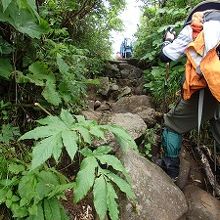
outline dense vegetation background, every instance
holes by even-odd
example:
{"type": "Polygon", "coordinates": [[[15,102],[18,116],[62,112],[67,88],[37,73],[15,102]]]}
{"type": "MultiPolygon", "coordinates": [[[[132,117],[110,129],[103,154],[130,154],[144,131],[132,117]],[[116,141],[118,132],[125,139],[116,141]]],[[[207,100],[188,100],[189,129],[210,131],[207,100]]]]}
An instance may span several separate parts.
{"type": "MultiPolygon", "coordinates": [[[[145,70],[146,86],[147,91],[151,92],[157,103],[161,103],[164,96],[164,89],[162,85],[164,84],[164,79],[167,71],[165,63],[160,63],[158,55],[160,53],[164,32],[168,27],[173,27],[178,34],[182,28],[189,11],[196,5],[200,2],[202,2],[201,0],[189,1],[191,0],[182,1],[184,0],[171,1],[173,0],[154,1],[150,1],[144,0],[145,5],[143,8],[143,13],[139,27],[139,28],[136,34],[136,38],[134,56],[140,59],[146,60],[151,63],[152,68],[145,70]]],[[[174,103],[176,98],[176,92],[180,89],[182,81],[184,70],[184,65],[185,61],[183,57],[183,59],[178,60],[178,62],[171,62],[171,65],[168,84],[169,83],[166,93],[167,96],[170,104],[174,103]]]]}
{"type": "MultiPolygon", "coordinates": [[[[92,143],[93,139],[104,139],[105,132],[109,131],[114,134],[122,147],[131,146],[137,148],[134,142],[122,129],[112,126],[99,125],[93,121],[87,121],[82,116],[72,115],[70,113],[78,114],[85,104],[86,98],[87,85],[99,83],[95,79],[101,72],[104,62],[111,57],[110,31],[122,29],[122,24],[118,16],[125,6],[125,0],[46,0],[0,0],[0,145],[0,201],[2,208],[10,218],[21,219],[69,219],[60,203],[60,199],[64,197],[65,190],[73,188],[75,202],[79,201],[86,196],[90,189],[93,188],[93,197],[95,209],[102,220],[108,212],[111,219],[118,219],[119,214],[115,185],[130,198],[135,199],[122,163],[111,153],[111,148],[103,145],[94,151],[92,143]],[[76,162],[75,180],[71,181],[58,170],[63,153],[69,156],[70,163],[76,162]]],[[[189,9],[199,1],[146,1],[138,32],[136,34],[137,40],[135,44],[135,57],[145,60],[151,64],[151,68],[146,71],[146,87],[158,102],[162,97],[164,65],[159,63],[157,56],[162,42],[161,36],[166,27],[172,24],[178,31],[181,27],[189,9]]],[[[172,65],[172,75],[170,80],[169,95],[174,100],[176,91],[179,87],[178,82],[183,72],[182,60],[172,65]]]]}

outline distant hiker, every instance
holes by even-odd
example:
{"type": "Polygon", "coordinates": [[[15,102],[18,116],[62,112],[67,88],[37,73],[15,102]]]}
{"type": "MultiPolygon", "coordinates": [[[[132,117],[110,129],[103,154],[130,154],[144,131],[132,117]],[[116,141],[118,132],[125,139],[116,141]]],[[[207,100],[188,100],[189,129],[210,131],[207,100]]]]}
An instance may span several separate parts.
{"type": "MultiPolygon", "coordinates": [[[[205,10],[201,11],[198,11],[189,18],[191,22],[187,23],[175,40],[175,35],[170,28],[166,34],[161,54],[161,60],[164,62],[168,62],[179,59],[178,58],[185,54],[187,58],[187,61],[185,71],[185,80],[182,87],[182,98],[177,105],[166,114],[164,116],[165,127],[162,134],[162,146],[164,151],[164,155],[162,159],[157,161],[158,163],[170,177],[174,179],[178,177],[180,162],[179,156],[182,140],[182,134],[183,134],[197,127],[202,122],[210,120],[213,135],[218,145],[220,144],[220,62],[219,58],[220,44],[220,11],[216,10],[205,10]]],[[[220,9],[220,1],[213,1],[218,7],[220,9]]]]}
{"type": "Polygon", "coordinates": [[[130,58],[132,55],[133,49],[131,41],[129,38],[124,38],[123,42],[121,44],[120,49],[120,53],[123,59],[124,58],[130,58]]]}

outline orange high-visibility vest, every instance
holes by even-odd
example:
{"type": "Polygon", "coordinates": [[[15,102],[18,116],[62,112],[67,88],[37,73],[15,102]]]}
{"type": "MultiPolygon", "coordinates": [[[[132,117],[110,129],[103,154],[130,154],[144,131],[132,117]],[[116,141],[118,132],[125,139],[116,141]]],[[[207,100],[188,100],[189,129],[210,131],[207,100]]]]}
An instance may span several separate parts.
{"type": "Polygon", "coordinates": [[[183,99],[186,100],[190,98],[193,93],[208,86],[211,92],[216,99],[220,102],[220,61],[216,51],[217,46],[212,49],[203,57],[204,51],[205,49],[204,34],[202,30],[198,35],[194,41],[189,44],[185,52],[187,57],[187,61],[185,69],[185,81],[183,85],[183,99]]]}

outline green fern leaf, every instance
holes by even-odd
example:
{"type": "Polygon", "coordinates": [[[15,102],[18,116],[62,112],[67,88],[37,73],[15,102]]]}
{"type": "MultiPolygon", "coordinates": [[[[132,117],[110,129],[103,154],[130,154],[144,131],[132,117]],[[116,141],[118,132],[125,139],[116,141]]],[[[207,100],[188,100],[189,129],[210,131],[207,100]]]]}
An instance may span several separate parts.
{"type": "Polygon", "coordinates": [[[109,167],[109,165],[113,167],[114,169],[123,173],[126,173],[126,171],[120,160],[113,155],[103,155],[99,156],[96,156],[97,159],[103,164],[107,164],[109,167]]]}
{"type": "Polygon", "coordinates": [[[78,138],[75,132],[74,131],[66,130],[67,131],[63,131],[62,134],[63,143],[69,156],[71,159],[72,161],[78,149],[78,145],[77,144],[78,138]]]}
{"type": "Polygon", "coordinates": [[[56,136],[52,136],[54,137],[54,143],[55,143],[53,148],[53,152],[52,154],[57,163],[58,163],[60,156],[62,152],[63,143],[62,140],[62,133],[57,134],[56,136]]]}
{"type": "Polygon", "coordinates": [[[120,190],[126,194],[129,199],[134,200],[135,200],[135,195],[130,185],[130,184],[120,177],[111,172],[110,172],[106,173],[106,174],[110,180],[116,184],[119,188],[120,190]]]}
{"type": "Polygon", "coordinates": [[[86,121],[84,116],[82,115],[75,115],[76,118],[79,123],[82,122],[80,123],[85,123],[86,121]]]}
{"type": "Polygon", "coordinates": [[[95,176],[95,171],[98,164],[95,158],[93,157],[86,157],[82,162],[80,167],[80,171],[77,174],[76,180],[76,184],[74,190],[74,201],[77,202],[84,198],[93,185],[94,184],[95,176]]]}
{"type": "Polygon", "coordinates": [[[51,104],[57,106],[62,102],[59,94],[56,89],[56,85],[55,82],[52,82],[48,81],[47,80],[46,85],[42,93],[42,96],[51,104]]]}
{"type": "Polygon", "coordinates": [[[70,68],[62,58],[60,54],[58,54],[57,57],[57,63],[59,70],[62,74],[66,74],[69,70],[70,68]]]}
{"type": "Polygon", "coordinates": [[[86,143],[91,144],[92,143],[90,134],[89,133],[88,129],[85,128],[80,126],[81,127],[77,127],[78,132],[82,135],[83,139],[86,143]]]}
{"type": "Polygon", "coordinates": [[[111,147],[106,145],[107,146],[100,146],[95,150],[93,152],[94,156],[99,156],[100,155],[107,154],[112,151],[112,148],[111,147]]]}
{"type": "Polygon", "coordinates": [[[5,11],[8,7],[12,1],[13,0],[1,0],[3,8],[3,12],[5,12],[5,11]]]}
{"type": "Polygon", "coordinates": [[[94,200],[94,204],[96,211],[99,216],[100,220],[104,220],[107,212],[107,190],[106,181],[102,174],[100,177],[96,179],[94,185],[93,190],[94,200]]]}
{"type": "Polygon", "coordinates": [[[45,220],[61,220],[61,216],[59,200],[55,198],[51,199],[44,199],[44,208],[45,220]]]}
{"type": "Polygon", "coordinates": [[[93,158],[94,155],[92,151],[92,150],[87,147],[85,149],[84,147],[81,151],[80,149],[80,152],[84,157],[88,157],[92,156],[93,158]]]}
{"type": "Polygon", "coordinates": [[[100,128],[96,125],[92,127],[91,128],[89,132],[91,132],[89,133],[95,136],[96,137],[100,138],[104,140],[105,138],[105,134],[103,130],[100,129],[102,128],[100,128]]]}
{"type": "Polygon", "coordinates": [[[42,138],[46,138],[52,136],[54,133],[54,129],[53,127],[45,126],[42,126],[38,127],[26,133],[19,138],[19,140],[32,139],[37,140],[42,138]]]}
{"type": "Polygon", "coordinates": [[[61,112],[60,117],[65,124],[69,126],[71,126],[75,123],[75,119],[73,117],[69,112],[69,111],[62,109],[61,112]]]}
{"type": "Polygon", "coordinates": [[[11,142],[9,141],[13,141],[15,140],[15,136],[21,135],[20,134],[19,129],[18,127],[14,127],[10,124],[4,124],[3,123],[2,128],[0,132],[0,142],[8,144],[11,142]]]}
{"type": "Polygon", "coordinates": [[[56,159],[61,155],[58,154],[62,152],[60,150],[62,147],[62,141],[58,140],[62,137],[61,136],[60,134],[56,135],[58,136],[54,135],[43,140],[36,144],[36,145],[33,150],[33,157],[32,162],[31,169],[35,169],[37,167],[41,165],[46,161],[53,155],[55,156],[55,160],[56,159]],[[55,149],[57,148],[58,150],[55,149]]]}
{"type": "Polygon", "coordinates": [[[111,183],[107,182],[107,206],[109,211],[109,215],[111,219],[112,220],[118,220],[119,218],[119,212],[118,205],[116,201],[118,198],[118,197],[111,183]]]}
{"type": "Polygon", "coordinates": [[[28,220],[45,220],[44,217],[43,207],[42,206],[42,202],[38,204],[37,209],[37,214],[36,215],[30,216],[27,218],[25,219],[28,220]]]}
{"type": "Polygon", "coordinates": [[[11,163],[10,163],[8,167],[8,171],[13,174],[18,174],[24,171],[25,170],[25,166],[21,164],[11,163]]]}
{"type": "Polygon", "coordinates": [[[2,77],[6,79],[9,79],[12,73],[13,69],[13,68],[11,64],[9,59],[2,59],[1,57],[0,62],[0,77],[2,77]]]}
{"type": "Polygon", "coordinates": [[[105,128],[114,134],[114,135],[122,148],[123,149],[125,150],[129,148],[138,151],[138,150],[137,146],[135,142],[128,132],[121,127],[114,125],[104,125],[103,127],[105,128]]]}

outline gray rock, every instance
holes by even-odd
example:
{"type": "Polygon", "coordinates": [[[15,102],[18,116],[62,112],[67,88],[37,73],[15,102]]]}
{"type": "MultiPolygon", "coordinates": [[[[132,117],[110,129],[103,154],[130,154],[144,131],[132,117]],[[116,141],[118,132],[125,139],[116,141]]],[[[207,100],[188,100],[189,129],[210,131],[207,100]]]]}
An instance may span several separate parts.
{"type": "MultiPolygon", "coordinates": [[[[129,113],[117,113],[119,114],[104,113],[96,111],[83,111],[82,113],[86,118],[87,119],[94,120],[100,123],[101,124],[113,124],[118,125],[122,127],[126,130],[127,130],[129,134],[134,138],[132,139],[136,139],[142,136],[145,132],[147,128],[147,126],[142,119],[138,115],[129,113]]],[[[111,133],[107,133],[109,134],[106,134],[105,140],[97,140],[93,142],[94,146],[97,146],[106,144],[110,144],[115,149],[118,147],[115,140],[113,135],[111,133]]]]}
{"type": "Polygon", "coordinates": [[[119,72],[119,68],[118,68],[117,64],[112,64],[114,63],[110,64],[112,63],[107,63],[105,67],[110,70],[111,70],[115,72],[119,72]]]}
{"type": "Polygon", "coordinates": [[[103,113],[89,110],[87,111],[83,111],[81,112],[84,117],[85,115],[85,118],[89,120],[93,120],[97,121],[101,120],[102,114],[103,113]]]}
{"type": "Polygon", "coordinates": [[[95,110],[98,111],[109,111],[111,109],[111,105],[108,103],[106,102],[105,102],[101,103],[101,105],[95,110]]]}
{"type": "MultiPolygon", "coordinates": [[[[156,114],[155,109],[151,108],[148,108],[140,112],[138,112],[137,113],[145,122],[148,126],[151,126],[155,124],[156,122],[155,116],[156,114]]],[[[137,111],[137,109],[135,110],[137,111]]]]}
{"type": "Polygon", "coordinates": [[[180,156],[180,170],[178,178],[176,182],[176,184],[180,189],[184,189],[184,188],[187,184],[189,176],[191,166],[190,162],[185,159],[184,158],[180,156]]]}
{"type": "Polygon", "coordinates": [[[122,88],[121,93],[119,95],[118,99],[119,99],[130,94],[131,94],[132,91],[130,87],[126,86],[127,87],[122,88]]]}
{"type": "Polygon", "coordinates": [[[182,217],[187,211],[187,204],[183,193],[162,170],[157,166],[135,152],[130,150],[121,154],[121,158],[124,164],[130,175],[133,189],[137,197],[137,204],[134,211],[133,206],[128,200],[121,196],[119,203],[120,203],[121,213],[120,220],[176,220],[182,217]]]}
{"type": "Polygon", "coordinates": [[[101,95],[106,96],[108,93],[110,89],[110,85],[109,78],[107,77],[99,77],[100,85],[100,87],[98,91],[101,95]]]}
{"type": "Polygon", "coordinates": [[[125,112],[128,112],[135,113],[139,111],[139,112],[147,108],[152,107],[151,101],[150,97],[149,97],[145,95],[140,95],[142,96],[136,96],[124,97],[120,99],[115,103],[112,106],[113,113],[114,112],[121,113],[125,112]],[[135,109],[139,108],[139,110],[138,111],[135,109]]]}
{"type": "Polygon", "coordinates": [[[205,191],[196,186],[192,185],[188,185],[184,190],[185,196],[187,200],[189,208],[189,210],[186,215],[187,215],[187,220],[219,220],[220,218],[220,201],[215,198],[205,191]]]}
{"type": "Polygon", "coordinates": [[[119,80],[118,78],[118,84],[122,87],[126,85],[127,86],[132,87],[136,87],[137,85],[137,80],[124,79],[120,78],[119,80]]]}
{"type": "Polygon", "coordinates": [[[118,67],[117,63],[108,63],[110,62],[106,63],[104,70],[104,75],[109,77],[120,78],[121,76],[120,71],[118,67]]]}
{"type": "Polygon", "coordinates": [[[107,118],[107,123],[109,124],[113,124],[118,125],[122,127],[126,130],[127,130],[130,135],[135,139],[136,139],[142,136],[145,132],[147,128],[147,126],[143,120],[139,115],[130,113],[117,113],[109,116],[108,120],[107,118]]]}
{"type": "Polygon", "coordinates": [[[118,85],[114,83],[112,84],[111,85],[110,90],[114,91],[118,91],[120,89],[118,85]]]}
{"type": "Polygon", "coordinates": [[[87,103],[87,105],[88,109],[93,110],[94,110],[95,103],[96,102],[92,100],[88,100],[87,103]]]}
{"type": "Polygon", "coordinates": [[[127,63],[121,63],[120,65],[119,63],[119,68],[121,71],[121,77],[124,78],[135,79],[140,78],[143,74],[143,70],[141,70],[141,69],[127,63]]]}

